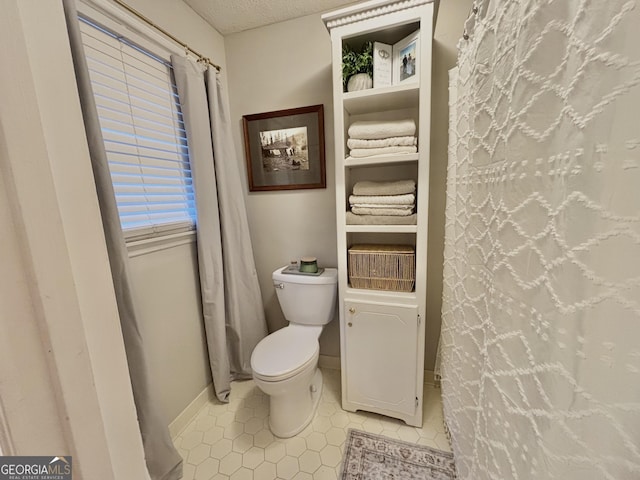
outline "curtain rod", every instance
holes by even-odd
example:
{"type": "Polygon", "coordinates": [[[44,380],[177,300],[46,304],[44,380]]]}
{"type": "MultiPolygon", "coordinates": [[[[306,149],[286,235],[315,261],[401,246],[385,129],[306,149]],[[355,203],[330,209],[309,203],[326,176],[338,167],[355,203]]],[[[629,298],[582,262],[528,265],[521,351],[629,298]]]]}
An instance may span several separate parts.
{"type": "Polygon", "coordinates": [[[207,57],[199,53],[177,38],[156,24],[151,20],[121,0],[112,0],[117,4],[166,36],[199,58],[199,60],[207,63],[219,72],[221,71],[221,67],[213,62],[207,57]]]}

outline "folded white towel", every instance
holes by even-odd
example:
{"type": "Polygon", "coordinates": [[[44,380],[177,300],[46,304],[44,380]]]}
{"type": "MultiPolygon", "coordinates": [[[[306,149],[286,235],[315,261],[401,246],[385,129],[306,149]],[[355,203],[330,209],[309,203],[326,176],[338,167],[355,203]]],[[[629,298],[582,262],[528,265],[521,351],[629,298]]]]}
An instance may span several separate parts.
{"type": "Polygon", "coordinates": [[[409,205],[387,204],[379,204],[359,203],[351,203],[350,206],[352,207],[375,208],[395,208],[408,209],[412,209],[416,206],[413,204],[409,205]]]}
{"type": "Polygon", "coordinates": [[[389,147],[374,148],[352,149],[350,151],[350,156],[354,158],[361,158],[379,155],[407,154],[416,153],[417,151],[417,146],[387,146],[389,147]]]}
{"type": "Polygon", "coordinates": [[[409,216],[369,215],[357,215],[350,212],[346,212],[346,224],[351,225],[357,224],[374,225],[387,225],[396,224],[413,225],[417,224],[417,214],[407,215],[409,216]]]}
{"type": "Polygon", "coordinates": [[[413,205],[415,202],[415,194],[394,195],[385,195],[375,196],[369,195],[365,196],[357,195],[350,195],[349,200],[350,204],[387,205],[397,206],[404,205],[413,205]]]}
{"type": "Polygon", "coordinates": [[[414,136],[400,136],[398,137],[392,137],[379,139],[369,140],[350,138],[347,141],[347,145],[350,149],[363,148],[376,148],[392,146],[412,146],[417,145],[417,138],[414,136]]]}
{"type": "Polygon", "coordinates": [[[415,180],[410,180],[389,181],[385,182],[363,181],[358,182],[353,186],[352,195],[363,195],[387,196],[407,194],[415,192],[416,189],[415,180]]]}
{"type": "Polygon", "coordinates": [[[348,132],[349,137],[355,139],[382,139],[391,137],[414,136],[416,131],[415,121],[412,119],[405,120],[385,121],[357,121],[350,125],[348,132]]]}
{"type": "Polygon", "coordinates": [[[397,216],[405,216],[413,214],[413,208],[382,208],[360,207],[352,207],[351,211],[357,215],[374,215],[397,216]]]}

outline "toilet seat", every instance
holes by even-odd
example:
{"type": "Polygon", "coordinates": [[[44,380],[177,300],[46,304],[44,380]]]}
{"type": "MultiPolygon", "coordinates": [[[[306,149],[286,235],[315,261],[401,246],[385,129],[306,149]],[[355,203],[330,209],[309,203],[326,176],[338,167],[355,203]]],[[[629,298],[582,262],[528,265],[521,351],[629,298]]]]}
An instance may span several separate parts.
{"type": "Polygon", "coordinates": [[[269,335],[259,342],[251,355],[251,365],[254,375],[265,381],[273,382],[285,380],[294,376],[315,363],[319,354],[319,348],[318,335],[315,329],[305,329],[285,327],[269,335]]]}

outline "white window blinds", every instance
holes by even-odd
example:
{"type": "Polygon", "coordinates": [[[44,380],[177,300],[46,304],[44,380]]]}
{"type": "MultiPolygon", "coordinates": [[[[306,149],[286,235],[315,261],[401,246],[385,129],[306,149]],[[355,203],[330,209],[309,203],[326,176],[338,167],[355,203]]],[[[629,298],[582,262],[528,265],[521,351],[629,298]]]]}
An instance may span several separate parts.
{"type": "Polygon", "coordinates": [[[174,233],[194,228],[196,215],[187,142],[180,106],[170,64],[113,32],[81,17],[80,22],[84,46],[121,222],[126,239],[130,240],[174,233]]]}

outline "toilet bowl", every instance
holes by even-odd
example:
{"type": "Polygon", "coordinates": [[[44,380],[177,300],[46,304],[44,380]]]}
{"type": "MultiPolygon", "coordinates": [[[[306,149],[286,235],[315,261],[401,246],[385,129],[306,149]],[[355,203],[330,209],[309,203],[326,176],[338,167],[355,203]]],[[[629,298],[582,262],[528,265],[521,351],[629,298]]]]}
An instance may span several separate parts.
{"type": "Polygon", "coordinates": [[[281,307],[289,325],[267,336],[257,345],[252,354],[251,361],[254,382],[270,399],[269,425],[273,434],[282,438],[292,437],[304,429],[313,420],[322,392],[322,374],[318,368],[319,348],[318,340],[324,326],[333,319],[337,290],[337,269],[326,268],[321,275],[296,275],[283,273],[285,266],[273,272],[274,284],[281,307]]]}

